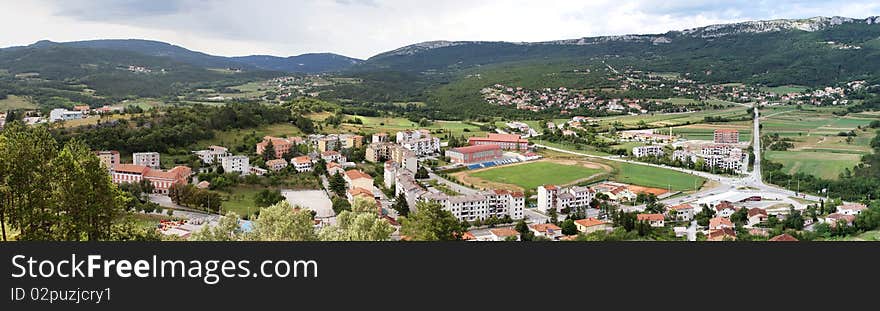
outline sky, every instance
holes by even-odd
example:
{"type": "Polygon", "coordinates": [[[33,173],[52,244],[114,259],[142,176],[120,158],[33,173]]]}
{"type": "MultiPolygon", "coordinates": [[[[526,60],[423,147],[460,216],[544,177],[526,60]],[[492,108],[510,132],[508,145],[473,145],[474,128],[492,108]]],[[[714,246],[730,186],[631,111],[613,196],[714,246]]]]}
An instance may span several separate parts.
{"type": "Polygon", "coordinates": [[[259,0],[0,0],[0,27],[4,28],[0,41],[2,47],[27,45],[40,40],[65,41],[136,38],[162,41],[214,55],[233,56],[260,54],[287,56],[309,53],[330,52],[364,59],[376,54],[419,42],[441,40],[533,42],[608,35],[657,33],[723,23],[780,18],[805,18],[817,16],[841,16],[861,18],[880,14],[880,0],[827,1],[802,0],[786,1],[758,1],[592,0],[588,1],[564,0],[259,0]]]}

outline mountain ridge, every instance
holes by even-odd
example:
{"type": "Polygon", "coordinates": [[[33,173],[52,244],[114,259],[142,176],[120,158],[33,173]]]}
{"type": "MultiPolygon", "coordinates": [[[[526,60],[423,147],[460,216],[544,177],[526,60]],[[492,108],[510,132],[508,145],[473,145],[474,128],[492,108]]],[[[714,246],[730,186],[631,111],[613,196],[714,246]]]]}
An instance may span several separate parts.
{"type": "Polygon", "coordinates": [[[348,66],[358,63],[362,60],[332,53],[309,53],[285,57],[269,55],[253,55],[229,57],[213,55],[188,49],[180,46],[160,41],[140,39],[99,39],[67,42],[55,42],[47,40],[41,40],[27,46],[11,47],[4,49],[43,48],[54,46],[64,46],[129,51],[151,56],[167,57],[177,61],[209,68],[232,68],[256,70],[278,71],[298,73],[316,73],[345,70],[348,66]]]}

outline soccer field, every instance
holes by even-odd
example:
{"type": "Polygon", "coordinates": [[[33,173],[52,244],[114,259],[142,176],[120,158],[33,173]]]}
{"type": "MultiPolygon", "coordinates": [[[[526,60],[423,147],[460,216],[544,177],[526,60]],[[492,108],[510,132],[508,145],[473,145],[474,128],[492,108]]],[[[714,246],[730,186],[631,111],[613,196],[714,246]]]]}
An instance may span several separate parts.
{"type": "Polygon", "coordinates": [[[471,176],[492,182],[516,185],[524,189],[535,189],[539,186],[547,184],[562,185],[569,184],[581,179],[587,178],[607,171],[597,167],[595,168],[586,167],[579,165],[568,165],[550,162],[535,162],[531,163],[495,168],[481,171],[470,174],[471,176]]]}

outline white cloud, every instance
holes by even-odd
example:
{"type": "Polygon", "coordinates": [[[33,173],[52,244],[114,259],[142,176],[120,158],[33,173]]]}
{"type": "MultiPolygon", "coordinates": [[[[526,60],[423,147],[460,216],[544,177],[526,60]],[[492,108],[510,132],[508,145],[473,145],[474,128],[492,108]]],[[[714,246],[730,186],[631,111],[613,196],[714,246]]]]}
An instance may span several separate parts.
{"type": "Polygon", "coordinates": [[[859,17],[880,13],[880,5],[874,1],[654,1],[601,0],[591,1],[549,0],[540,1],[512,0],[467,1],[463,0],[432,1],[390,0],[324,0],[278,1],[262,0],[244,1],[224,0],[210,1],[188,0],[75,0],[61,1],[43,0],[39,1],[0,1],[0,27],[8,29],[0,39],[0,46],[25,45],[43,39],[66,41],[105,38],[141,38],[165,41],[192,49],[220,55],[272,54],[277,55],[293,55],[310,52],[331,52],[363,58],[416,42],[438,40],[540,41],[590,36],[635,33],[657,33],[718,23],[771,18],[788,18],[837,15],[859,17]]]}

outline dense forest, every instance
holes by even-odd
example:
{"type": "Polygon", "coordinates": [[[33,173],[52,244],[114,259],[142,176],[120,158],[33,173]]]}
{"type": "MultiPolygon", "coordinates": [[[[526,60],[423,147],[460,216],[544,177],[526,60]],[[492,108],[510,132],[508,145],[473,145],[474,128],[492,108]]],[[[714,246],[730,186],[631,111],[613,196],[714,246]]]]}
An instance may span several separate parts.
{"type": "Polygon", "coordinates": [[[54,129],[53,134],[62,143],[75,139],[80,140],[96,150],[111,149],[126,153],[145,151],[167,152],[172,148],[188,147],[200,140],[213,138],[214,131],[241,128],[251,128],[267,124],[286,122],[293,120],[289,107],[242,104],[229,104],[221,106],[194,105],[183,107],[170,107],[159,112],[152,112],[135,117],[130,120],[104,122],[96,125],[71,129],[54,129]]]}

